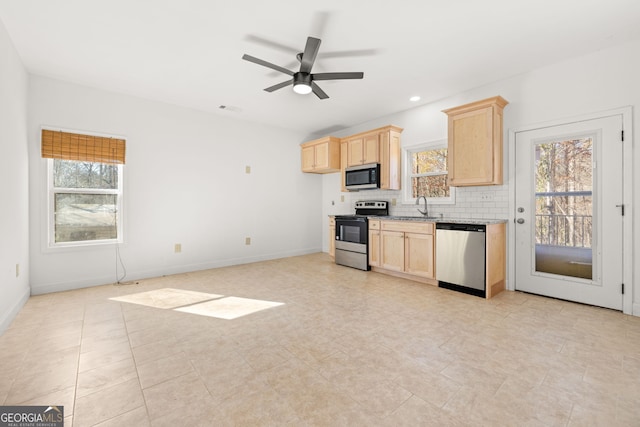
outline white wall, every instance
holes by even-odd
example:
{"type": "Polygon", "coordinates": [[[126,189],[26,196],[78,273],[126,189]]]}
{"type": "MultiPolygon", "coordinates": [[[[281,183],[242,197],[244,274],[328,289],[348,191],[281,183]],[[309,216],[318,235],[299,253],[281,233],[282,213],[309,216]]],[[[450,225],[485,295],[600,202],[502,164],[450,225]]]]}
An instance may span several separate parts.
{"type": "MultiPolygon", "coordinates": [[[[640,102],[640,40],[559,63],[422,106],[377,119],[346,130],[335,136],[345,136],[369,129],[391,124],[403,127],[402,140],[403,147],[447,138],[447,117],[441,110],[496,95],[500,95],[510,102],[504,109],[505,185],[496,187],[458,188],[458,203],[454,206],[431,206],[432,211],[458,217],[478,216],[489,218],[513,218],[508,199],[512,191],[508,164],[510,145],[508,131],[529,125],[629,106],[638,107],[640,102]]],[[[339,175],[335,174],[323,179],[323,208],[324,234],[327,235],[326,215],[353,211],[353,201],[363,198],[400,199],[400,192],[385,192],[381,191],[340,194],[339,175]],[[339,202],[342,195],[346,197],[344,203],[339,202]]],[[[640,198],[640,174],[635,173],[633,180],[633,201],[626,201],[635,226],[633,233],[633,242],[640,242],[640,209],[635,209],[640,198]]],[[[633,256],[633,313],[640,316],[640,253],[636,244],[633,256]]],[[[636,146],[633,154],[633,164],[640,165],[640,151],[636,146]]],[[[411,212],[416,206],[398,206],[394,212],[411,212]]],[[[637,134],[640,130],[640,118],[634,113],[633,126],[637,134]]],[[[324,250],[328,248],[328,242],[325,237],[324,250]]]]}
{"type": "Polygon", "coordinates": [[[57,250],[47,249],[46,161],[39,157],[40,126],[56,126],[64,129],[120,135],[127,139],[127,156],[124,174],[124,209],[125,243],[119,249],[128,274],[124,281],[135,279],[321,251],[321,176],[300,173],[299,143],[303,142],[303,135],[225,117],[72,84],[37,76],[30,76],[28,137],[31,148],[30,222],[31,230],[31,286],[34,294],[114,282],[116,278],[115,245],[57,250]],[[174,253],[174,243],[182,244],[182,253],[174,253]],[[245,246],[245,237],[251,237],[252,245],[245,246]],[[245,174],[245,166],[251,166],[251,174],[245,174]]]}
{"type": "Polygon", "coordinates": [[[0,183],[0,271],[0,335],[5,330],[29,297],[29,237],[28,220],[29,210],[28,187],[29,174],[27,132],[27,102],[28,76],[13,46],[2,22],[0,21],[0,183]],[[19,274],[16,278],[16,264],[19,264],[19,274]]]}

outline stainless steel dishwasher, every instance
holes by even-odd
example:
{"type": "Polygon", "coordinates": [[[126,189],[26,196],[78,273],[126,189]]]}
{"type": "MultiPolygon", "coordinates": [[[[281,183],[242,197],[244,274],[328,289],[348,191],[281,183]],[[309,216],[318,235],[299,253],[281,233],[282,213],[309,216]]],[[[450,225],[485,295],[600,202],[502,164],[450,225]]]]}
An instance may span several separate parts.
{"type": "Polygon", "coordinates": [[[486,297],[485,274],[485,252],[486,226],[474,224],[442,223],[436,223],[436,277],[439,287],[450,289],[482,297],[486,297]]]}

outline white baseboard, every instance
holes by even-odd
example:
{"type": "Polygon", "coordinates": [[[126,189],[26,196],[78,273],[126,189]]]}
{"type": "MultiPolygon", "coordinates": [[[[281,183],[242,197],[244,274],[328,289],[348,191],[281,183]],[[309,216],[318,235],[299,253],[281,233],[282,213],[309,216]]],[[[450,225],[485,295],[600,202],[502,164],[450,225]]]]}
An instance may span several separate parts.
{"type": "Polygon", "coordinates": [[[21,296],[9,310],[0,317],[0,335],[2,335],[10,325],[11,323],[28,300],[30,296],[30,290],[28,287],[21,296]]]}
{"type": "MultiPolygon", "coordinates": [[[[123,281],[128,282],[134,280],[139,280],[143,279],[210,269],[251,263],[304,255],[321,252],[321,248],[306,249],[261,255],[252,257],[234,258],[214,261],[203,263],[181,265],[159,269],[134,271],[129,271],[123,281]]],[[[93,277],[81,280],[37,285],[32,283],[31,292],[32,295],[38,295],[56,292],[59,292],[116,283],[113,276],[106,277],[93,277]]]]}

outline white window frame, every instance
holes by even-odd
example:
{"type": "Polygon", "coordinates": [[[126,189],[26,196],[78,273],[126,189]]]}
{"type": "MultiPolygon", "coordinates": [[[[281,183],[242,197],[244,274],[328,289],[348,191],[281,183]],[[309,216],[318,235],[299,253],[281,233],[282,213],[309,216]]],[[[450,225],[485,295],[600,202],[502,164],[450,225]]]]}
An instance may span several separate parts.
{"type": "Polygon", "coordinates": [[[115,165],[118,169],[118,184],[117,189],[61,188],[54,187],[54,159],[46,159],[47,163],[48,205],[47,213],[48,223],[48,249],[94,246],[113,244],[120,244],[124,242],[123,233],[124,228],[123,225],[123,174],[124,168],[122,164],[115,165]],[[89,240],[69,242],[55,242],[55,193],[98,194],[115,194],[117,199],[116,204],[116,225],[117,239],[112,239],[89,240]]]}
{"type": "MultiPolygon", "coordinates": [[[[412,155],[417,152],[448,147],[448,141],[444,139],[407,147],[403,147],[404,155],[403,180],[404,180],[403,189],[403,203],[408,204],[415,204],[417,198],[411,194],[411,178],[418,176],[423,176],[442,175],[442,173],[438,172],[419,174],[413,174],[411,171],[412,159],[412,155]]],[[[427,200],[429,204],[455,204],[455,187],[450,186],[450,197],[440,197],[436,198],[432,197],[428,197],[427,200]]]]}

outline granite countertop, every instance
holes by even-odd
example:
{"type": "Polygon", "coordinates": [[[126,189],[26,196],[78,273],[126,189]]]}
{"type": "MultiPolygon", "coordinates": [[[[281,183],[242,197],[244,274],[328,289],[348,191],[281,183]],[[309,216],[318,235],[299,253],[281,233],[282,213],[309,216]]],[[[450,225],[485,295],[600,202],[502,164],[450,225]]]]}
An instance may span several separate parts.
{"type": "Polygon", "coordinates": [[[507,219],[480,219],[462,218],[440,217],[409,216],[371,216],[370,219],[372,219],[402,221],[419,221],[441,223],[475,224],[484,225],[506,223],[507,219]]]}
{"type": "MultiPolygon", "coordinates": [[[[482,219],[462,218],[442,217],[406,216],[395,216],[392,215],[388,216],[369,216],[368,219],[373,219],[391,221],[389,220],[398,221],[418,221],[422,222],[445,223],[470,224],[486,225],[495,224],[507,223],[508,219],[482,219]]],[[[330,214],[329,217],[341,216],[340,214],[336,215],[330,214]]]]}

